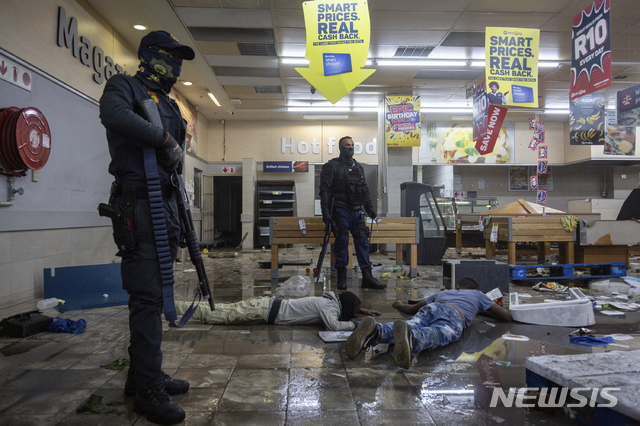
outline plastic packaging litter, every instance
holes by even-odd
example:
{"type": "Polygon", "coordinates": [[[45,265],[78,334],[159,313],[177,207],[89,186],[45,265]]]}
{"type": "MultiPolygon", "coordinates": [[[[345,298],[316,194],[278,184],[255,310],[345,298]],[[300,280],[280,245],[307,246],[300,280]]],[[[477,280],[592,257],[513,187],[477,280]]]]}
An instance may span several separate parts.
{"type": "Polygon", "coordinates": [[[375,272],[395,272],[402,271],[402,267],[397,265],[391,265],[389,266],[376,266],[372,267],[372,271],[375,272]]]}
{"type": "Polygon", "coordinates": [[[608,336],[598,338],[590,336],[580,336],[578,337],[570,337],[570,342],[590,346],[604,347],[606,348],[608,344],[612,344],[615,343],[613,338],[608,336]]]}
{"type": "Polygon", "coordinates": [[[276,295],[278,297],[304,297],[309,295],[310,291],[311,283],[311,279],[309,276],[295,275],[290,278],[280,285],[277,290],[276,295]]]}
{"type": "Polygon", "coordinates": [[[59,305],[57,304],[59,303],[64,304],[65,302],[66,301],[55,298],[47,298],[49,299],[40,300],[37,304],[37,309],[41,311],[47,309],[54,308],[59,305]]]}

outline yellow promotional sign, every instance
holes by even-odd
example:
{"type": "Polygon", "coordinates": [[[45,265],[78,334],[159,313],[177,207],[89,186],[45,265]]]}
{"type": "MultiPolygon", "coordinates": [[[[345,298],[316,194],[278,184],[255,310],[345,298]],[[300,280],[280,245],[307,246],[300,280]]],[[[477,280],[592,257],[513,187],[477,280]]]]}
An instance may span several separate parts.
{"type": "Polygon", "coordinates": [[[538,108],[538,60],[540,31],[536,29],[492,27],[486,27],[485,49],[486,53],[486,76],[487,98],[490,104],[538,108]]]}
{"type": "Polygon", "coordinates": [[[389,96],[385,97],[385,138],[386,146],[395,146],[399,147],[416,146],[421,146],[420,96],[408,96],[389,96]]]}
{"type": "Polygon", "coordinates": [[[304,78],[333,104],[337,102],[373,73],[373,69],[360,69],[366,65],[370,40],[370,27],[369,10],[366,0],[353,1],[325,0],[303,2],[307,41],[305,58],[309,60],[309,68],[295,68],[304,78]]]}

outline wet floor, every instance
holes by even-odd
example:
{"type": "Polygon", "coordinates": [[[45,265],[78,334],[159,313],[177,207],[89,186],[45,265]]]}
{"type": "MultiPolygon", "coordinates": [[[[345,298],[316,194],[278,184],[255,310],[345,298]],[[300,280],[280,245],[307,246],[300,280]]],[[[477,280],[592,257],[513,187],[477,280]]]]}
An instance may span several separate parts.
{"type": "MultiPolygon", "coordinates": [[[[550,354],[574,354],[600,352],[606,350],[569,343],[570,328],[495,322],[479,315],[456,343],[420,355],[410,370],[399,369],[384,344],[353,360],[347,359],[344,343],[325,343],[317,336],[322,326],[283,326],[255,325],[213,326],[191,321],[182,329],[166,328],[163,340],[163,368],[169,375],[190,381],[192,390],[173,399],[187,411],[187,425],[454,425],[534,425],[567,424],[573,422],[563,410],[548,411],[520,408],[488,408],[492,388],[526,387],[525,358],[550,354]]],[[[124,398],[123,389],[127,371],[106,370],[100,366],[127,356],[128,318],[125,305],[58,314],[65,318],[86,320],[88,325],[83,335],[41,333],[25,339],[0,338],[0,423],[4,425],[145,425],[149,423],[133,413],[131,398],[124,398]],[[79,414],[75,412],[91,394],[99,395],[113,411],[106,414],[79,414]]],[[[268,252],[238,254],[235,258],[215,259],[204,257],[215,303],[233,302],[255,296],[276,295],[278,280],[270,280],[270,269],[260,269],[257,262],[270,260],[268,252]]],[[[405,316],[391,307],[393,301],[422,298],[442,289],[442,267],[420,266],[418,279],[395,277],[386,281],[387,290],[367,290],[359,288],[359,278],[349,279],[349,288],[363,300],[363,307],[383,312],[376,320],[392,322],[405,316]]],[[[597,314],[596,334],[625,333],[635,337],[624,342],[628,346],[606,349],[625,350],[640,348],[640,314],[636,312],[613,318],[597,314]]],[[[192,300],[197,277],[189,262],[176,270],[176,300],[192,300]]],[[[317,260],[318,250],[296,246],[281,251],[280,261],[317,260]]],[[[563,297],[538,293],[525,286],[510,285],[510,290],[532,294],[527,303],[563,297]]],[[[284,266],[279,272],[279,282],[297,274],[305,275],[307,266],[284,266]]],[[[311,296],[335,289],[335,278],[312,285],[311,296]]],[[[371,261],[391,265],[395,261],[384,255],[374,254],[371,261]]]]}

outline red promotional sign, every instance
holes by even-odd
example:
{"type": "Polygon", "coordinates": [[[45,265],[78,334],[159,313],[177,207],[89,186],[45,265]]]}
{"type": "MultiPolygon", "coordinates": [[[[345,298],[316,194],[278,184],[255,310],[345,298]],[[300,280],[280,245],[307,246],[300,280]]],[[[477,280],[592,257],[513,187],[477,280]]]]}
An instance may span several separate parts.
{"type": "Polygon", "coordinates": [[[487,109],[487,115],[485,118],[485,131],[477,141],[475,147],[482,156],[493,152],[498,137],[507,112],[507,107],[490,104],[487,109]]]}
{"type": "Polygon", "coordinates": [[[610,0],[599,0],[573,17],[572,43],[572,50],[570,100],[603,89],[611,84],[610,0]]]}

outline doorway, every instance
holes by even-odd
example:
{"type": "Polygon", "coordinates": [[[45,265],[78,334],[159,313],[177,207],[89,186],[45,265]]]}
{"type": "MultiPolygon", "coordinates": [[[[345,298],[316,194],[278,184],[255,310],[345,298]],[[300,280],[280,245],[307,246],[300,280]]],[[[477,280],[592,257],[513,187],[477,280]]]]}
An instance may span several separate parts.
{"type": "Polygon", "coordinates": [[[242,227],[241,223],[242,201],[242,176],[214,176],[214,219],[215,235],[214,242],[219,246],[229,247],[238,245],[241,240],[242,227]]]}

